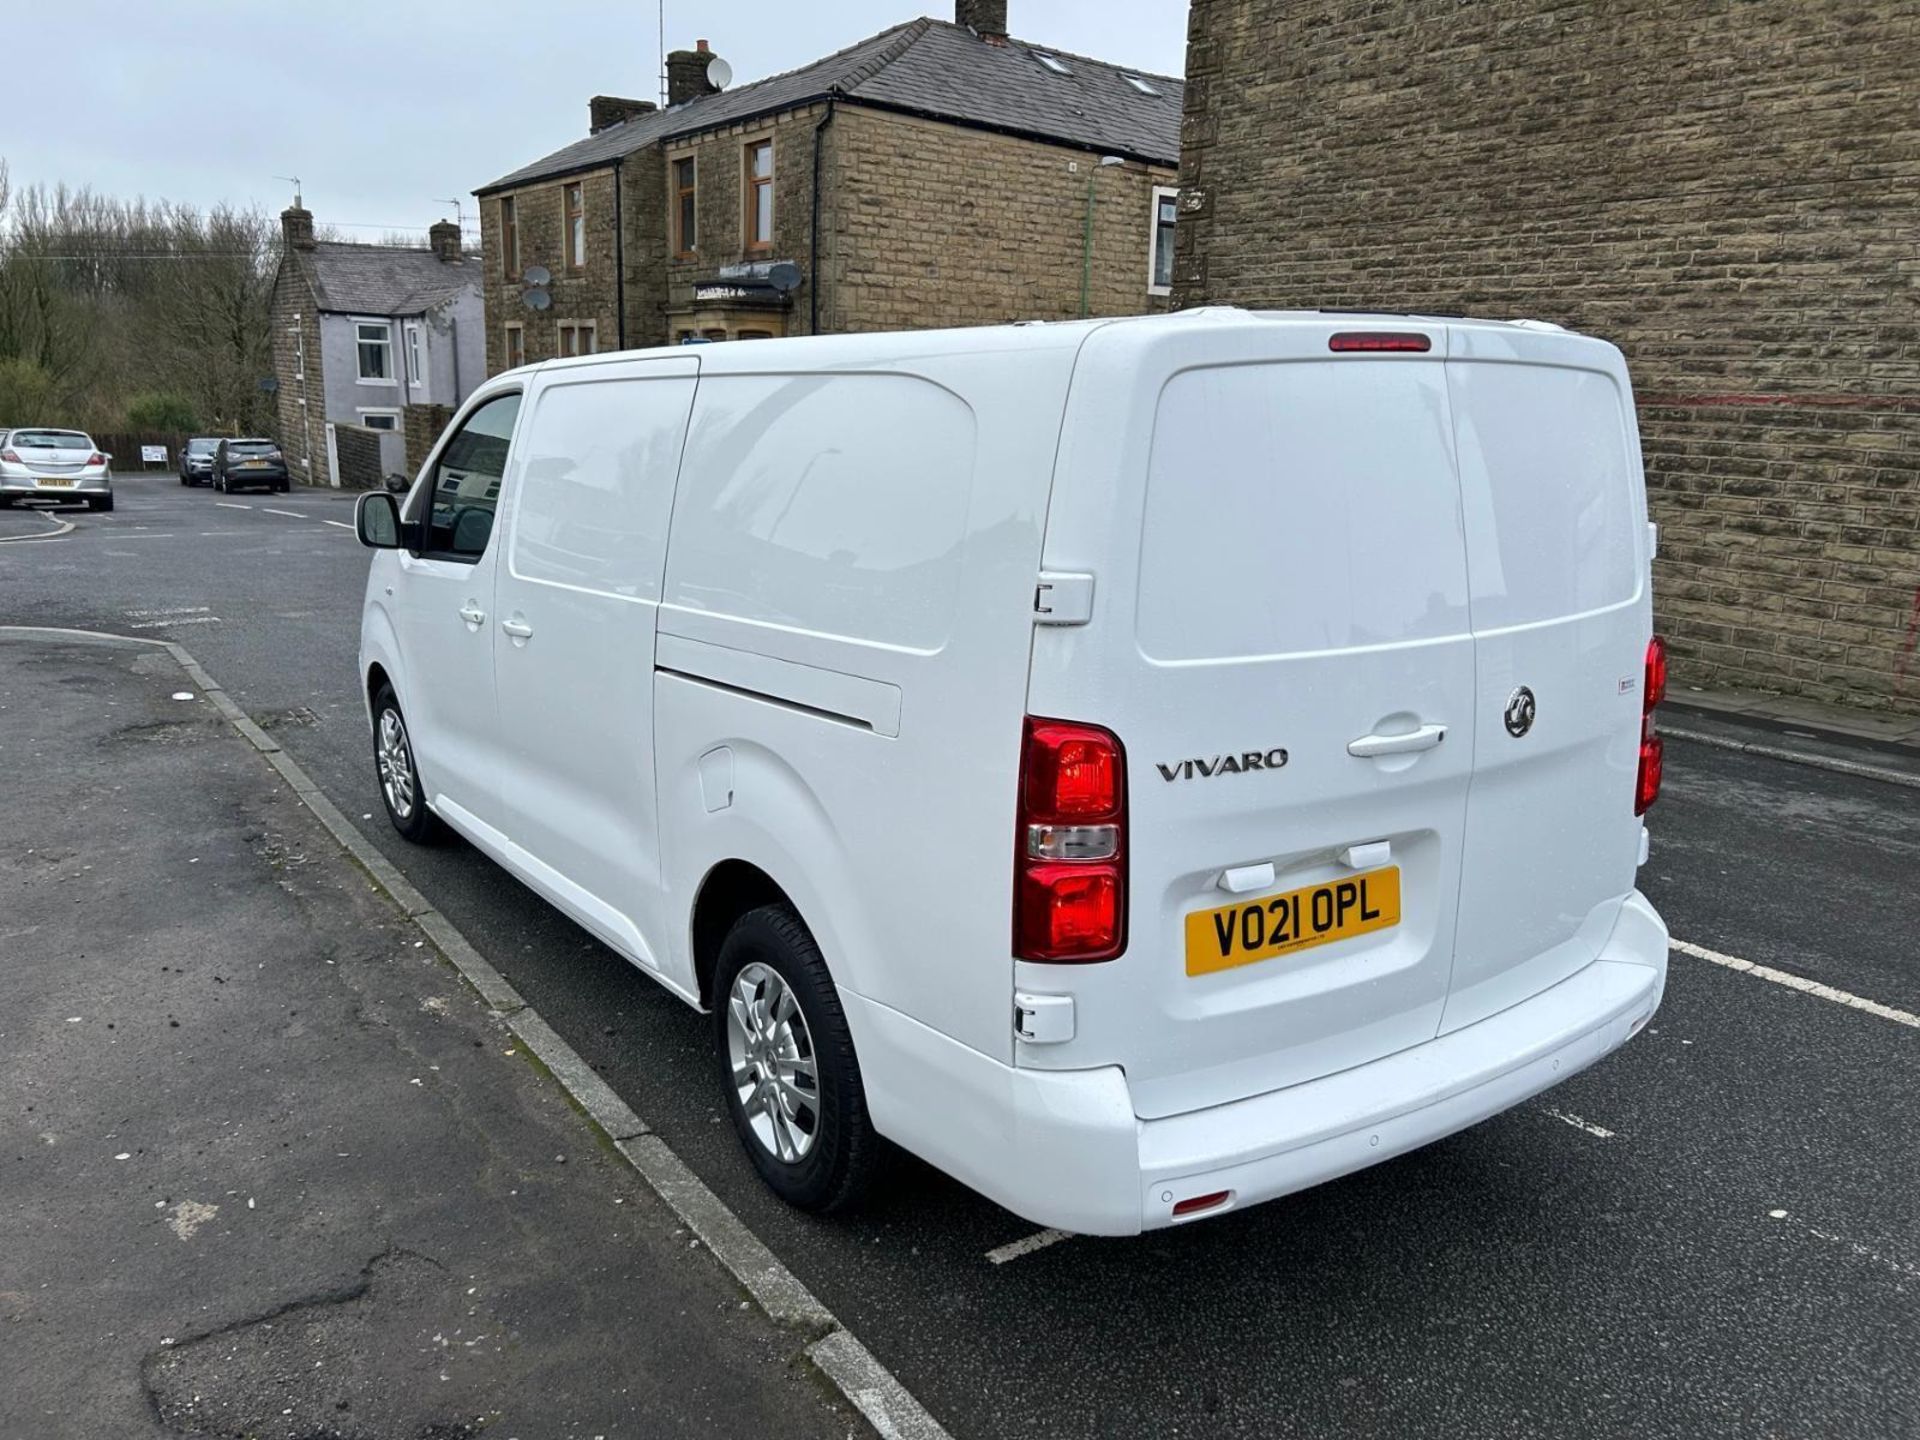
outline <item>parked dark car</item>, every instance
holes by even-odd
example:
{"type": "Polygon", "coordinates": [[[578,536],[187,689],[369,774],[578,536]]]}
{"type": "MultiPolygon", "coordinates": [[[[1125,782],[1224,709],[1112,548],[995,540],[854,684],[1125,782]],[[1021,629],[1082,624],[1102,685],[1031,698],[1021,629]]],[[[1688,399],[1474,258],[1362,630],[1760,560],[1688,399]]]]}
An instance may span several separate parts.
{"type": "Polygon", "coordinates": [[[260,488],[284,493],[290,490],[290,475],[281,449],[275,442],[265,439],[228,439],[220,441],[213,462],[213,486],[218,492],[229,493],[246,488],[260,488]]]}
{"type": "Polygon", "coordinates": [[[186,486],[201,485],[212,486],[214,458],[220,443],[219,437],[192,437],[180,448],[178,470],[181,484],[186,486]]]}

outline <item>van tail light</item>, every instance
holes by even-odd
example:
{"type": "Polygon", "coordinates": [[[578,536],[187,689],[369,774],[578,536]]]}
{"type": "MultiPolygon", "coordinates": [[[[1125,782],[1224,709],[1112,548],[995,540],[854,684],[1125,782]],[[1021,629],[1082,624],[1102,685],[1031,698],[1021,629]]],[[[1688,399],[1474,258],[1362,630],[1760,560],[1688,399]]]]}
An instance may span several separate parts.
{"type": "Polygon", "coordinates": [[[1431,350],[1432,342],[1430,336],[1417,332],[1360,331],[1334,333],[1329,340],[1329,350],[1335,353],[1425,353],[1431,350]]]}
{"type": "Polygon", "coordinates": [[[1117,737],[1100,727],[1028,716],[1024,726],[1019,781],[1014,884],[1013,949],[1017,959],[1059,963],[1102,961],[1118,956],[1125,947],[1126,881],[1126,806],[1124,752],[1117,737]]]}
{"type": "Polygon", "coordinates": [[[1642,692],[1643,712],[1635,791],[1635,815],[1644,815],[1658,799],[1663,778],[1664,744],[1655,727],[1655,710],[1664,698],[1667,689],[1668,669],[1667,649],[1663,638],[1656,634],[1649,641],[1646,652],[1642,692]]]}

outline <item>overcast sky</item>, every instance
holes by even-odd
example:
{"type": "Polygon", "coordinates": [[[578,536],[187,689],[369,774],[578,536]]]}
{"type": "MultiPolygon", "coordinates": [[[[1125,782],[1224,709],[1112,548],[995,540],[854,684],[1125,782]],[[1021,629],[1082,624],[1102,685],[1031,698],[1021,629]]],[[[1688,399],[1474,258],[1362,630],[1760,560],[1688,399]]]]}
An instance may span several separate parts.
{"type": "MultiPolygon", "coordinates": [[[[459,196],[471,221],[473,189],[587,133],[587,98],[596,93],[658,98],[658,0],[173,0],[135,5],[122,0],[3,0],[0,12],[11,10],[0,144],[15,184],[62,181],[118,195],[168,199],[203,208],[222,202],[282,209],[293,187],[274,177],[298,175],[317,223],[340,226],[346,238],[377,239],[386,228],[422,231],[459,196]]],[[[666,48],[682,48],[703,37],[732,65],[737,84],[796,67],[919,14],[952,19],[952,0],[724,0],[666,0],[666,48]]],[[[1162,74],[1183,73],[1186,0],[1010,0],[1009,28],[1016,37],[1162,74]]]]}

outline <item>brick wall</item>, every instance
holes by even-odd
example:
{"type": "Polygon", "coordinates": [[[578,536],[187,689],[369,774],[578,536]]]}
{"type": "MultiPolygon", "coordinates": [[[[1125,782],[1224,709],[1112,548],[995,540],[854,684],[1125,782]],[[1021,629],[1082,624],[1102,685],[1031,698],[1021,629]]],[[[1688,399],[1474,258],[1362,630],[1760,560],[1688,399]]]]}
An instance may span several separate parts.
{"type": "MultiPolygon", "coordinates": [[[[511,279],[505,274],[500,216],[502,195],[481,199],[483,271],[482,291],[487,325],[487,368],[490,375],[505,368],[504,326],[510,322],[522,325],[527,363],[553,358],[558,352],[558,326],[563,322],[589,321],[596,325],[598,350],[618,349],[614,170],[610,168],[538,183],[505,193],[514,201],[519,246],[519,264],[511,279]],[[585,268],[568,269],[563,244],[563,186],[582,185],[586,234],[585,268]],[[524,304],[525,287],[519,278],[529,266],[544,266],[552,275],[550,308],[536,312],[524,304]]],[[[652,343],[629,337],[629,344],[652,343]]]]}
{"type": "Polygon", "coordinates": [[[1920,46],[1920,0],[1479,0],[1409,0],[1303,8],[1280,0],[1192,0],[1175,302],[1448,310],[1550,319],[1616,341],[1633,366],[1654,517],[1663,526],[1655,608],[1674,649],[1676,684],[1761,688],[1872,707],[1920,711],[1920,294],[1920,116],[1912,81],[1920,46]]]}
{"type": "Polygon", "coordinates": [[[273,434],[288,459],[290,474],[296,482],[328,484],[319,319],[298,250],[286,251],[270,299],[271,361],[277,388],[273,398],[273,434]],[[304,463],[311,454],[311,469],[304,463]]]}
{"type": "MultiPolygon", "coordinates": [[[[341,489],[368,490],[380,488],[384,482],[385,475],[381,460],[381,433],[361,426],[338,422],[334,427],[334,439],[341,489]]],[[[324,473],[325,458],[323,453],[316,459],[316,468],[324,473]]]]}
{"type": "Polygon", "coordinates": [[[1137,163],[1100,168],[1097,153],[846,106],[829,131],[836,213],[823,330],[868,330],[999,323],[1020,319],[1061,319],[1079,316],[1089,178],[1094,186],[1094,244],[1088,312],[1095,315],[1138,314],[1167,305],[1147,292],[1152,187],[1173,184],[1172,171],[1137,163]]]}

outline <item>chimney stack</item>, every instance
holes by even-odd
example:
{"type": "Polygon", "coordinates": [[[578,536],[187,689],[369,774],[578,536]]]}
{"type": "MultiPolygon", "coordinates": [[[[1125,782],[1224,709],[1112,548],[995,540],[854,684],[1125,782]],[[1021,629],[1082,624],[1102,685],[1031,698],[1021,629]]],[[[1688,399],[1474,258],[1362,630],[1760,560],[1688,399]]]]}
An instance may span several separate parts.
{"type": "Polygon", "coordinates": [[[669,53],[666,59],[669,106],[674,106],[717,92],[719,87],[712,84],[706,71],[713,58],[706,39],[699,39],[694,50],[677,50],[669,53]]]}
{"type": "Polygon", "coordinates": [[[606,129],[657,109],[657,104],[653,101],[601,95],[592,97],[589,102],[590,122],[590,134],[597,134],[606,129]]]}
{"type": "Polygon", "coordinates": [[[428,234],[431,248],[441,262],[457,262],[462,259],[461,228],[456,222],[443,220],[430,226],[428,234]]]}
{"type": "Polygon", "coordinates": [[[995,45],[1005,45],[1008,35],[1008,0],[955,0],[955,24],[971,30],[985,42],[995,45]]]}
{"type": "Polygon", "coordinates": [[[315,249],[314,220],[312,213],[301,205],[297,196],[295,204],[282,212],[281,219],[284,242],[289,248],[307,250],[315,249]]]}

